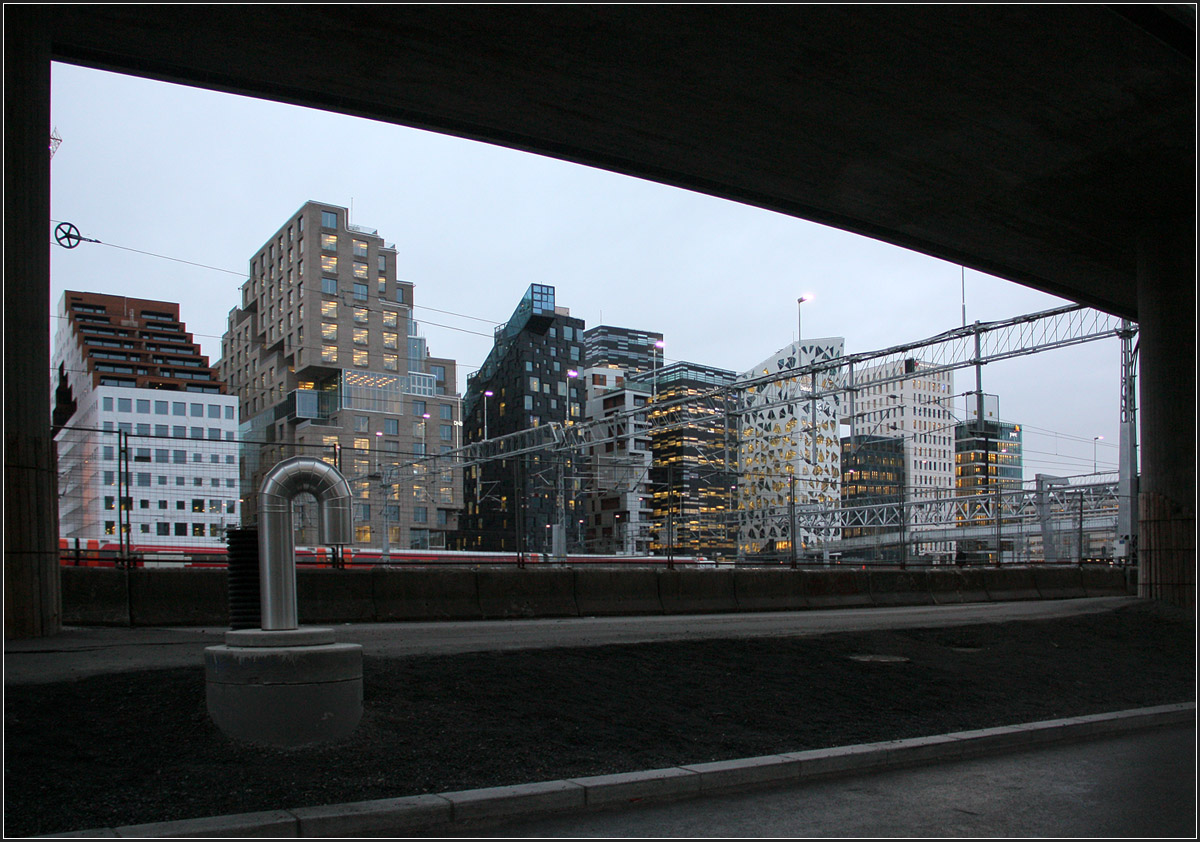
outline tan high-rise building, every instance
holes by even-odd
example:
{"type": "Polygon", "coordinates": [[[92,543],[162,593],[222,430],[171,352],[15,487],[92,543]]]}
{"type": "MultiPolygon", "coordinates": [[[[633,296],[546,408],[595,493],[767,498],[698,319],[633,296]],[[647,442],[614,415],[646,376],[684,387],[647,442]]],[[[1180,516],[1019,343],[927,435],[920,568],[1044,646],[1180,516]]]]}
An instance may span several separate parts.
{"type": "MultiPolygon", "coordinates": [[[[461,444],[461,420],[455,361],[430,356],[412,314],[414,284],[397,278],[397,250],[374,230],[348,222],[346,208],[310,201],[303,205],[250,259],[249,278],[242,286],[242,304],[230,312],[217,370],[238,399],[245,447],[243,476],[247,523],[256,521],[255,495],[265,472],[283,459],[298,455],[320,457],[339,467],[352,486],[355,546],[394,549],[444,547],[446,533],[455,529],[461,501],[461,472],[426,472],[413,458],[448,451],[461,444]]],[[[299,543],[317,543],[314,521],[301,510],[299,543]]]]}

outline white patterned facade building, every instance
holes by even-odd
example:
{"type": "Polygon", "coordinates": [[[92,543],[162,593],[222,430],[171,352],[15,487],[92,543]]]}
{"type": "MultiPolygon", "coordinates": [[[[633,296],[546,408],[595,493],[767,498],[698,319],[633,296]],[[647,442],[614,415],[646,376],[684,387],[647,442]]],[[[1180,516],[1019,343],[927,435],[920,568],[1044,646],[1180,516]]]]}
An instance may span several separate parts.
{"type": "MultiPolygon", "coordinates": [[[[839,427],[844,385],[844,369],[837,367],[816,372],[773,379],[740,390],[738,508],[738,557],[791,551],[793,529],[791,519],[794,514],[798,555],[818,552],[840,536],[837,512],[841,496],[840,443],[839,427]]],[[[738,378],[742,383],[843,357],[843,338],[808,339],[788,345],[738,378]]]]}

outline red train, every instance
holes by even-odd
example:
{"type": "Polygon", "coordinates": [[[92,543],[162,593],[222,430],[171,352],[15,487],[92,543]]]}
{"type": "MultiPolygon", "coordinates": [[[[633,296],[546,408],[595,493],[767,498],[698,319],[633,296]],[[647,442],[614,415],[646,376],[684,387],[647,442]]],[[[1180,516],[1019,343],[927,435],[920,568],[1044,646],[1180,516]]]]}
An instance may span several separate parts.
{"type": "MultiPolygon", "coordinates": [[[[506,565],[551,563],[552,557],[543,553],[525,553],[523,559],[513,552],[490,552],[423,549],[390,550],[386,558],[380,548],[341,547],[339,556],[333,547],[298,546],[295,551],[297,566],[304,568],[368,568],[381,566],[506,565]]],[[[227,552],[224,546],[189,546],[146,544],[131,544],[124,553],[116,541],[92,539],[60,539],[60,563],[64,566],[112,567],[117,566],[158,567],[226,567],[227,552]]],[[[568,556],[569,564],[640,566],[666,566],[667,558],[663,556],[636,556],[584,554],[568,556]]],[[[704,557],[675,556],[673,564],[712,566],[714,562],[704,557]]]]}

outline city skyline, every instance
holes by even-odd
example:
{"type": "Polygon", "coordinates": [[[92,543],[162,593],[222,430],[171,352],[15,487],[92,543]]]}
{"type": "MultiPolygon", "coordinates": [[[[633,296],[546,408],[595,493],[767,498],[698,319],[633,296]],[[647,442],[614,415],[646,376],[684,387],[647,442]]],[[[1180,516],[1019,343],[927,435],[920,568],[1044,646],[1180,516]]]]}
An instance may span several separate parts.
{"type": "MultiPolygon", "coordinates": [[[[506,320],[513,299],[532,282],[556,286],[560,301],[590,328],[604,323],[664,333],[664,364],[682,360],[743,371],[803,330],[804,338],[845,336],[847,353],[873,350],[939,333],[962,323],[962,290],[966,290],[966,319],[988,321],[1057,306],[1061,300],[912,252],[800,220],[663,186],[499,148],[363,120],[55,64],[53,122],[64,141],[52,161],[52,219],[76,224],[84,237],[103,241],[70,251],[52,245],[52,299],[68,288],[178,301],[205,354],[217,360],[225,317],[247,275],[247,260],[281,218],[309,199],[352,208],[352,219],[397,244],[398,275],[423,290],[414,316],[442,356],[458,360],[458,392],[487,355],[493,326],[506,320]]],[[[983,389],[1000,397],[1001,416],[1029,430],[1027,457],[1031,470],[1062,474],[1090,473],[1098,435],[1100,469],[1116,467],[1119,349],[1116,339],[985,368],[983,389]]]]}

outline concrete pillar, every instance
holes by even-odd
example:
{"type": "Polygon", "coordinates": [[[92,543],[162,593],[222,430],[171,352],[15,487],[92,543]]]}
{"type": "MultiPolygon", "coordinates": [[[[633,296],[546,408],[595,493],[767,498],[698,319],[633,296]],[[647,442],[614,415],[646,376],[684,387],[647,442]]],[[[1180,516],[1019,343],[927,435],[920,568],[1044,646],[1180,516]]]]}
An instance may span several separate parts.
{"type": "Polygon", "coordinates": [[[1195,532],[1196,457],[1195,354],[1196,307],[1195,217],[1156,224],[1140,237],[1138,260],[1138,303],[1141,422],[1141,474],[1139,500],[1139,595],[1187,607],[1194,606],[1196,575],[1195,532]]]}
{"type": "Polygon", "coordinates": [[[58,511],[55,448],[51,437],[49,239],[50,199],[50,45],[43,6],[10,6],[5,9],[4,46],[5,84],[5,215],[4,282],[5,460],[4,584],[6,639],[48,636],[61,631],[61,597],[57,553],[58,511]]]}

